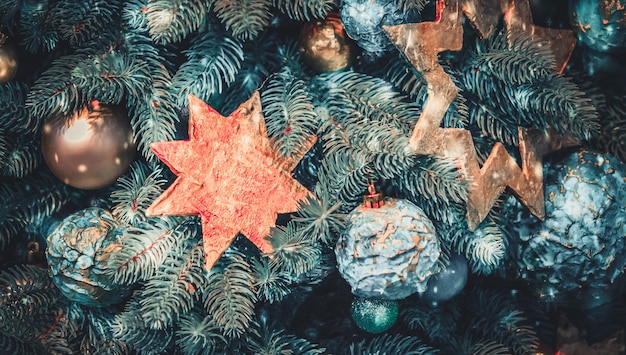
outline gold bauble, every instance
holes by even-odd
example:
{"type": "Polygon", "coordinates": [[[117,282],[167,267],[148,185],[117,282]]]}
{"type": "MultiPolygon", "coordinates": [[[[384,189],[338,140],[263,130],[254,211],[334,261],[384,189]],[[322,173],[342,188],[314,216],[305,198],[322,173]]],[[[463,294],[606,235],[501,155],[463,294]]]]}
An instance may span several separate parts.
{"type": "Polygon", "coordinates": [[[351,65],[355,52],[355,48],[351,39],[347,37],[339,16],[337,13],[329,13],[325,20],[316,20],[308,23],[303,26],[300,36],[300,49],[302,56],[304,62],[313,69],[319,72],[329,72],[341,70],[351,65]]]}
{"type": "Polygon", "coordinates": [[[42,137],[42,150],[44,159],[54,175],[68,185],[83,189],[97,189],[105,187],[111,184],[121,175],[125,172],[135,156],[135,144],[129,119],[124,109],[117,106],[99,104],[95,101],[74,113],[71,117],[59,116],[50,120],[44,125],[42,137]]]}
{"type": "Polygon", "coordinates": [[[17,59],[16,52],[13,46],[9,44],[2,44],[0,47],[0,84],[6,83],[12,80],[15,76],[17,72],[17,59]]]}

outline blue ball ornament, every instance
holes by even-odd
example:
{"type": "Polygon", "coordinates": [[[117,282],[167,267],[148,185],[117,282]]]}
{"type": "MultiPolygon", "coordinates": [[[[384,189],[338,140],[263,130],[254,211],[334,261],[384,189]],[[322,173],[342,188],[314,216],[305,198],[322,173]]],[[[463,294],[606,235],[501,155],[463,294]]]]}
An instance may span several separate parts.
{"type": "Polygon", "coordinates": [[[116,284],[107,274],[107,261],[121,246],[121,238],[126,230],[121,223],[114,218],[110,212],[98,207],[90,207],[77,212],[65,218],[50,234],[47,239],[47,259],[52,277],[54,283],[67,298],[83,305],[95,307],[101,307],[111,305],[121,301],[129,294],[130,289],[116,284]]]}
{"type": "Polygon", "coordinates": [[[605,52],[623,51],[626,47],[626,0],[569,0],[570,12],[570,20],[579,42],[596,51],[605,52]]]}
{"type": "Polygon", "coordinates": [[[423,211],[408,200],[386,199],[382,208],[373,208],[359,206],[347,216],[348,226],[339,237],[335,251],[339,272],[351,286],[352,293],[358,297],[397,300],[405,298],[412,294],[425,291],[428,280],[431,276],[439,271],[438,259],[441,251],[435,227],[423,211]]]}
{"type": "Polygon", "coordinates": [[[461,255],[456,254],[451,256],[448,265],[440,272],[429,279],[426,291],[420,294],[420,298],[426,301],[435,304],[451,299],[462,291],[467,283],[468,273],[468,267],[467,260],[461,255]]]}
{"type": "Polygon", "coordinates": [[[355,298],[352,303],[351,308],[352,317],[358,327],[367,332],[376,334],[383,332],[391,328],[398,318],[399,308],[398,303],[394,301],[374,299],[355,298]]]}
{"type": "Polygon", "coordinates": [[[626,166],[611,156],[589,151],[583,149],[571,154],[562,161],[544,166],[545,193],[545,218],[543,222],[532,216],[514,199],[509,199],[504,209],[507,213],[513,238],[510,245],[512,268],[517,275],[526,281],[538,295],[549,301],[575,305],[582,308],[588,308],[608,301],[616,283],[620,282],[626,262],[626,190],[623,185],[626,178],[626,166]]]}
{"type": "Polygon", "coordinates": [[[384,32],[382,25],[397,25],[403,23],[419,22],[419,14],[414,10],[404,11],[398,6],[398,2],[393,0],[342,0],[339,7],[341,19],[346,33],[362,48],[368,52],[379,55],[393,48],[393,45],[384,32]]]}

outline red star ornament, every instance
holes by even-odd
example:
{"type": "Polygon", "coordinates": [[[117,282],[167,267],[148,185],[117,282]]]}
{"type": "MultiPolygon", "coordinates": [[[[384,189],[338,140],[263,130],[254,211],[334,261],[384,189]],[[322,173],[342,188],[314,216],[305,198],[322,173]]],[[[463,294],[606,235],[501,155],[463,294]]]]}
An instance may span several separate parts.
{"type": "Polygon", "coordinates": [[[272,251],[271,245],[265,238],[276,222],[277,214],[291,212],[297,210],[297,202],[308,195],[309,191],[289,174],[297,162],[285,160],[272,150],[265,123],[258,91],[250,99],[242,104],[229,117],[224,117],[197,97],[189,95],[189,140],[160,142],[151,144],[151,149],[178,177],[170,187],[160,195],[146,211],[148,216],[167,215],[201,215],[205,259],[205,268],[209,270],[233,241],[239,232],[243,234],[263,252],[272,251]]]}

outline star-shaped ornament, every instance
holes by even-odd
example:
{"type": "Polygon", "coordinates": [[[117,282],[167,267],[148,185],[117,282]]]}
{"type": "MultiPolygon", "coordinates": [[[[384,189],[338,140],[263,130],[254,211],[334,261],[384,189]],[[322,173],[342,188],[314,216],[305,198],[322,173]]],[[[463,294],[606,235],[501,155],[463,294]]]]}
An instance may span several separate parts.
{"type": "Polygon", "coordinates": [[[263,252],[269,252],[272,248],[266,239],[271,227],[275,226],[277,214],[297,211],[298,201],[306,197],[310,192],[289,174],[297,163],[297,159],[286,159],[278,155],[272,148],[267,132],[258,92],[226,118],[194,95],[189,95],[189,140],[160,142],[151,144],[152,150],[178,177],[170,187],[160,195],[146,211],[147,215],[197,215],[201,217],[206,269],[210,269],[234,240],[238,233],[242,233],[263,252]]]}

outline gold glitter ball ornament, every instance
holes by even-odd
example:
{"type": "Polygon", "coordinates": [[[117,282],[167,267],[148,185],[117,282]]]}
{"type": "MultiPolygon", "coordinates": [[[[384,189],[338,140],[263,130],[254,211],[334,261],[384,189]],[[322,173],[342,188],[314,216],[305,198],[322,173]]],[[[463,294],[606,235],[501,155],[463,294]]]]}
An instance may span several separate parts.
{"type": "Polygon", "coordinates": [[[44,125],[42,137],[42,152],[46,163],[54,175],[68,185],[79,188],[91,190],[105,187],[111,184],[121,175],[125,172],[134,158],[136,152],[132,129],[129,119],[124,109],[118,106],[101,104],[93,100],[89,105],[77,111],[71,117],[59,116],[51,119],[44,125]]]}
{"type": "Polygon", "coordinates": [[[318,72],[331,72],[344,69],[350,65],[354,58],[355,48],[351,39],[347,37],[339,16],[337,13],[329,13],[326,19],[322,20],[315,20],[305,24],[301,31],[299,44],[303,60],[308,66],[318,72]]]}

